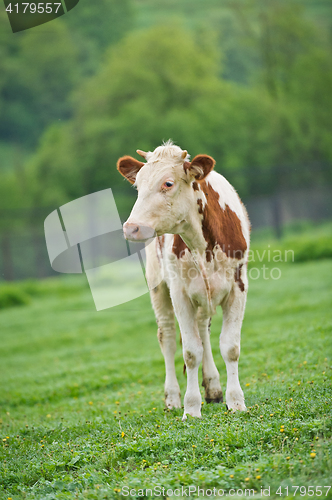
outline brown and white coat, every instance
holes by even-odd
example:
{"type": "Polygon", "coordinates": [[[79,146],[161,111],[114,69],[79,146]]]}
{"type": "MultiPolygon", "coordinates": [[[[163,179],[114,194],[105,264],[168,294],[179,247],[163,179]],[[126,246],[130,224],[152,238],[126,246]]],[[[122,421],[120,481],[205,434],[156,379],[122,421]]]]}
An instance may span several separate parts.
{"type": "Polygon", "coordinates": [[[169,142],[151,152],[137,152],[146,159],[146,164],[128,156],[118,159],[118,170],[138,189],[138,198],[124,227],[125,238],[134,241],[154,241],[146,246],[146,273],[151,293],[151,298],[158,325],[158,338],[166,365],[165,399],[167,408],[181,407],[180,390],[175,371],[174,360],[176,345],[175,315],[179,324],[182,340],[183,355],[187,373],[187,388],[184,400],[184,414],[201,417],[201,398],[198,379],[199,364],[203,362],[203,382],[206,402],[221,402],[223,397],[218,372],[213,359],[210,341],[210,320],[219,304],[223,310],[223,324],[220,337],[220,350],[226,365],[227,375],[226,402],[229,409],[245,410],[244,396],[238,379],[238,362],[240,354],[240,336],[245,307],[248,286],[246,261],[249,248],[250,225],[246,211],[236,192],[224,177],[213,170],[215,162],[209,155],[198,155],[190,162],[188,153],[169,142]]]}

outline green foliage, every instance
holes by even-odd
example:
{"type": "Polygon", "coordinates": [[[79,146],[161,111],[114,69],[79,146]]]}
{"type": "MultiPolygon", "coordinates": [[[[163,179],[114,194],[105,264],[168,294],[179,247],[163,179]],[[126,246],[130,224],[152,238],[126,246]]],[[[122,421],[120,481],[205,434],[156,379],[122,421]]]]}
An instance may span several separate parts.
{"type": "MultiPolygon", "coordinates": [[[[329,485],[331,475],[331,380],[331,308],[330,287],[331,261],[280,266],[282,274],[279,280],[255,280],[251,282],[242,334],[240,377],[249,411],[245,413],[229,413],[224,405],[203,405],[201,420],[189,418],[185,423],[181,422],[182,410],[163,411],[164,362],[156,338],[156,326],[148,295],[124,305],[96,313],[89,290],[84,291],[85,281],[81,276],[76,281],[83,291],[63,298],[46,293],[36,295],[31,304],[21,309],[19,316],[14,309],[1,312],[2,336],[1,357],[0,497],[14,499],[123,498],[119,491],[125,484],[135,489],[158,486],[168,488],[199,486],[203,488],[252,488],[257,489],[271,487],[271,498],[278,498],[275,494],[278,487],[329,485]]],[[[212,320],[211,339],[215,361],[220,370],[222,387],[226,384],[225,368],[220,356],[218,342],[221,324],[221,312],[212,320]]],[[[182,375],[183,359],[179,345],[176,355],[176,367],[183,397],[187,379],[182,375]]]]}
{"type": "Polygon", "coordinates": [[[79,85],[83,77],[96,71],[106,47],[118,41],[131,27],[133,15],[131,11],[129,0],[104,0],[92,5],[81,0],[80,5],[62,18],[42,26],[13,35],[4,8],[0,14],[0,141],[18,144],[29,149],[36,147],[40,135],[50,123],[68,119],[71,113],[70,92],[79,85]]]}
{"type": "Polygon", "coordinates": [[[124,185],[123,181],[114,169],[117,158],[126,152],[134,151],[139,147],[149,149],[160,143],[160,137],[167,139],[171,131],[180,126],[182,130],[190,126],[191,109],[199,99],[211,99],[220,86],[217,77],[217,56],[213,48],[201,47],[186,33],[178,28],[168,27],[159,27],[146,32],[131,35],[108,54],[101,72],[87,82],[76,96],[75,115],[73,120],[64,126],[53,127],[43,141],[39,152],[32,162],[38,176],[36,184],[44,190],[62,188],[72,195],[95,191],[110,185],[124,185]]]}
{"type": "Polygon", "coordinates": [[[275,263],[275,265],[279,262],[297,263],[332,258],[332,226],[331,222],[316,226],[307,222],[303,224],[293,225],[285,229],[285,236],[280,240],[276,240],[273,236],[263,233],[257,237],[254,232],[251,247],[251,257],[249,260],[249,267],[255,267],[261,263],[275,263]]]}
{"type": "Polygon", "coordinates": [[[4,229],[11,229],[22,228],[26,223],[26,219],[23,217],[19,217],[16,211],[18,207],[23,207],[27,208],[29,206],[30,198],[26,190],[26,180],[25,175],[21,172],[9,171],[4,172],[1,176],[0,181],[0,231],[4,229]],[[12,216],[16,214],[16,218],[12,216]]]}
{"type": "MultiPolygon", "coordinates": [[[[28,150],[35,149],[24,173],[25,205],[57,206],[76,197],[111,186],[115,189],[124,212],[131,203],[132,192],[115,170],[116,159],[124,154],[133,154],[136,149],[153,149],[163,141],[171,138],[193,155],[204,152],[216,157],[218,170],[226,176],[243,197],[272,193],[276,190],[331,182],[332,144],[329,137],[332,127],[331,109],[332,61],[328,31],[314,23],[297,2],[244,0],[222,6],[215,0],[202,4],[194,1],[164,2],[104,0],[93,6],[81,0],[80,5],[61,19],[13,37],[4,14],[0,14],[0,153],[4,168],[16,166],[16,183],[21,184],[22,164],[28,150]],[[316,161],[326,166],[319,170],[314,167],[316,161]]],[[[14,200],[17,193],[12,182],[14,200]]]]}
{"type": "MultiPolygon", "coordinates": [[[[164,26],[131,35],[109,53],[102,71],[85,84],[75,98],[75,111],[73,120],[66,125],[53,127],[44,138],[40,149],[33,161],[37,177],[36,185],[43,188],[41,195],[61,188],[71,196],[98,190],[110,185],[114,187],[124,184],[114,167],[118,157],[126,153],[133,153],[138,147],[146,150],[153,149],[164,139],[171,137],[193,154],[206,150],[217,158],[222,172],[235,177],[243,165],[258,162],[263,168],[270,160],[267,150],[271,137],[270,130],[264,127],[268,115],[272,113],[271,104],[251,90],[246,90],[219,80],[219,56],[207,39],[202,44],[178,26],[164,26]]],[[[243,193],[249,187],[240,172],[237,180],[243,193]]]]}
{"type": "Polygon", "coordinates": [[[86,0],[80,0],[80,6],[63,18],[63,19],[79,42],[83,44],[84,49],[92,50],[92,46],[94,46],[94,55],[99,61],[104,49],[110,45],[118,42],[128,30],[132,29],[133,23],[133,12],[130,0],[101,0],[97,3],[92,4],[86,0]]]}
{"type": "Polygon", "coordinates": [[[262,57],[262,66],[261,77],[266,89],[272,98],[277,101],[283,108],[280,123],[275,135],[279,149],[275,159],[281,163],[304,163],[316,161],[331,161],[332,155],[331,143],[327,141],[326,134],[330,134],[332,127],[331,113],[332,99],[330,90],[332,83],[332,68],[331,49],[327,32],[321,31],[310,21],[305,18],[303,9],[296,4],[290,5],[274,0],[269,8],[264,8],[260,18],[260,36],[257,41],[262,57]]]}
{"type": "MultiPolygon", "coordinates": [[[[278,188],[330,181],[329,170],[315,171],[304,166],[311,161],[329,162],[332,157],[332,146],[328,138],[332,125],[330,112],[331,98],[332,67],[325,40],[312,23],[306,20],[296,6],[273,2],[271,6],[247,16],[253,23],[244,39],[251,40],[251,49],[261,55],[256,71],[255,83],[245,87],[221,78],[221,55],[217,48],[216,35],[203,30],[192,33],[176,22],[132,33],[108,52],[101,71],[87,81],[75,92],[73,118],[65,124],[53,126],[45,135],[33,162],[37,187],[42,191],[37,197],[66,199],[108,187],[119,188],[125,184],[114,168],[117,158],[125,154],[132,154],[138,148],[151,151],[164,140],[171,138],[193,155],[206,151],[217,159],[217,169],[235,185],[241,196],[273,193],[278,188]],[[287,170],[279,167],[286,164],[287,170]]],[[[241,15],[236,12],[234,19],[241,23],[241,15]]]]}
{"type": "Polygon", "coordinates": [[[22,187],[17,182],[16,176],[14,172],[7,172],[2,175],[0,185],[0,209],[3,210],[9,209],[13,209],[20,205],[20,203],[22,200],[23,191],[22,187]]]}
{"type": "Polygon", "coordinates": [[[332,258],[332,235],[329,236],[321,237],[313,240],[309,238],[305,238],[294,241],[289,241],[288,246],[292,247],[294,251],[295,257],[295,262],[303,262],[311,260],[317,260],[321,259],[332,258]]]}
{"type": "MultiPolygon", "coordinates": [[[[17,142],[29,147],[35,145],[42,131],[51,121],[67,118],[70,110],[69,101],[69,94],[73,87],[78,81],[79,74],[77,70],[78,54],[69,31],[60,20],[47,24],[47,30],[40,27],[24,32],[18,37],[12,34],[2,38],[0,51],[4,52],[4,57],[1,64],[4,66],[2,80],[0,87],[0,111],[1,115],[0,128],[0,140],[8,142],[17,142]],[[7,44],[9,39],[12,45],[7,44]]],[[[0,25],[8,23],[8,19],[0,15],[0,25]]]]}
{"type": "Polygon", "coordinates": [[[16,282],[15,284],[2,282],[0,284],[0,309],[11,307],[18,305],[25,305],[30,304],[31,300],[39,300],[43,297],[52,297],[59,300],[63,299],[84,293],[88,287],[87,283],[81,280],[70,277],[63,277],[59,278],[48,278],[40,281],[34,280],[26,280],[22,282],[16,282]]]}
{"type": "Polygon", "coordinates": [[[26,294],[32,297],[52,296],[60,299],[63,298],[84,292],[88,286],[85,282],[79,279],[76,279],[71,276],[70,277],[52,278],[48,278],[40,281],[34,280],[27,280],[20,283],[20,289],[26,294]]]}
{"type": "Polygon", "coordinates": [[[30,298],[20,287],[13,285],[8,284],[0,286],[0,309],[10,308],[15,306],[19,306],[26,305],[30,302],[30,298]]]}

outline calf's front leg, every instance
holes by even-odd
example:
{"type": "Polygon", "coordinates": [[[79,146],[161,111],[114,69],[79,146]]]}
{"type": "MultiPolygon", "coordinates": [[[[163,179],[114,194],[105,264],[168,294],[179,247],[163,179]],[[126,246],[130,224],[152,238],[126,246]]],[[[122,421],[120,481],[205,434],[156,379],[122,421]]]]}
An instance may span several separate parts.
{"type": "Polygon", "coordinates": [[[164,389],[165,391],[165,406],[170,409],[177,408],[181,408],[181,401],[180,388],[176,376],[174,360],[176,349],[176,332],[174,318],[174,313],[167,285],[163,282],[151,291],[151,299],[158,325],[158,339],[160,347],[164,357],[165,363],[166,376],[164,389]]]}
{"type": "Polygon", "coordinates": [[[227,373],[226,404],[228,409],[244,411],[246,410],[243,392],[240,385],[238,374],[238,364],[240,353],[240,342],[241,328],[243,319],[246,300],[246,292],[240,290],[237,284],[234,284],[233,288],[229,296],[223,306],[223,323],[220,338],[220,350],[226,366],[227,373]]]}
{"type": "Polygon", "coordinates": [[[201,339],[199,335],[197,323],[196,319],[197,311],[187,296],[183,292],[179,292],[172,296],[173,305],[180,329],[182,338],[183,355],[187,373],[187,388],[184,399],[184,412],[182,420],[186,420],[188,414],[195,417],[201,417],[201,405],[202,401],[199,386],[198,375],[198,371],[203,355],[203,348],[201,339]]]}
{"type": "Polygon", "coordinates": [[[198,309],[198,318],[197,318],[200,337],[202,341],[204,351],[203,352],[203,365],[202,369],[203,375],[203,382],[202,384],[205,389],[205,399],[207,403],[218,403],[223,401],[223,396],[220,381],[219,373],[217,369],[213,358],[210,340],[210,328],[211,318],[203,314],[201,309],[198,309]]]}

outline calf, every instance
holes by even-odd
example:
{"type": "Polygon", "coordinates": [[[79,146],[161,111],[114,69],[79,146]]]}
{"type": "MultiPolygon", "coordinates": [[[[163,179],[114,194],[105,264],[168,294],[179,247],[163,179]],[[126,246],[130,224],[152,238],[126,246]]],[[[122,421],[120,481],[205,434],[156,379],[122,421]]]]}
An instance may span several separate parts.
{"type": "Polygon", "coordinates": [[[220,349],[227,371],[226,405],[231,410],[246,410],[243,392],[238,379],[238,362],[240,354],[240,336],[248,288],[246,258],[249,247],[250,223],[245,209],[234,189],[223,176],[213,170],[215,162],[211,156],[198,155],[191,162],[187,153],[170,141],[151,152],[136,151],[145,158],[146,164],[128,156],[118,159],[117,169],[128,181],[137,187],[138,197],[130,215],[123,227],[125,238],[132,241],[148,241],[155,236],[155,241],[146,246],[146,274],[158,326],[158,339],[165,361],[166,372],[165,389],[165,400],[167,408],[181,408],[180,390],[175,371],[174,359],[176,348],[175,314],[180,328],[184,360],[187,373],[187,388],[184,400],[184,421],[187,414],[201,417],[201,398],[198,379],[198,368],[202,361],[203,381],[206,402],[221,402],[223,398],[218,371],[213,359],[210,341],[210,320],[219,304],[223,310],[223,323],[220,339],[220,349]]]}

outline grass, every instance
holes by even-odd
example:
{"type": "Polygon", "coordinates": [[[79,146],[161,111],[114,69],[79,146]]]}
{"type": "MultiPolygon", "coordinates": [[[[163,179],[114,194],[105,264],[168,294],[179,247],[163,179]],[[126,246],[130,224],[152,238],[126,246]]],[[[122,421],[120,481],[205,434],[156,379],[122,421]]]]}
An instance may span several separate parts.
{"type": "MultiPolygon", "coordinates": [[[[290,499],[293,486],[302,486],[296,496],[304,498],[318,487],[322,486],[322,498],[332,498],[331,491],[325,496],[332,477],[331,360],[331,292],[332,260],[280,265],[282,277],[278,280],[260,278],[251,282],[246,314],[242,332],[242,347],[240,363],[240,378],[249,412],[232,414],[223,405],[203,405],[203,419],[181,422],[182,410],[165,411],[163,405],[164,365],[156,337],[156,325],[147,294],[124,305],[96,313],[85,279],[53,279],[37,284],[22,285],[25,293],[30,293],[30,304],[0,311],[1,336],[0,427],[0,499],[95,499],[122,498],[121,489],[125,486],[135,489],[137,498],[142,488],[200,487],[204,489],[255,489],[260,497],[261,488],[270,488],[270,498],[286,498],[287,486],[290,499]]],[[[212,344],[223,387],[226,383],[225,367],[217,348],[222,316],[220,311],[212,323],[212,344]]],[[[183,397],[187,380],[182,374],[183,359],[179,348],[176,357],[176,366],[183,397]]]]}

